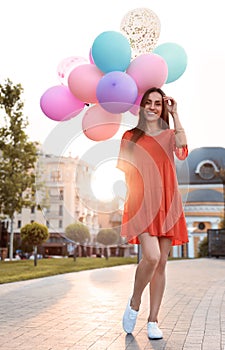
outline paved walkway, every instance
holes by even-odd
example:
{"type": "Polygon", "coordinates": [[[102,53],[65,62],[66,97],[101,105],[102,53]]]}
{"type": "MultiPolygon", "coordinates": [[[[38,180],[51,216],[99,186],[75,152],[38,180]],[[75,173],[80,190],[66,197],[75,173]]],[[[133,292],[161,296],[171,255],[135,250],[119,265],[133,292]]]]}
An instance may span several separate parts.
{"type": "Polygon", "coordinates": [[[225,350],[225,259],[198,259],[193,260],[169,261],[167,269],[167,286],[159,318],[159,322],[164,334],[164,339],[151,341],[147,338],[146,323],[148,304],[148,292],[147,287],[144,293],[139,316],[133,335],[126,335],[123,331],[121,325],[121,319],[131,291],[136,265],[129,265],[67,274],[34,280],[0,285],[0,350],[82,350],[86,349],[93,350],[120,350],[124,349],[141,350],[149,349],[158,350],[225,350]]]}

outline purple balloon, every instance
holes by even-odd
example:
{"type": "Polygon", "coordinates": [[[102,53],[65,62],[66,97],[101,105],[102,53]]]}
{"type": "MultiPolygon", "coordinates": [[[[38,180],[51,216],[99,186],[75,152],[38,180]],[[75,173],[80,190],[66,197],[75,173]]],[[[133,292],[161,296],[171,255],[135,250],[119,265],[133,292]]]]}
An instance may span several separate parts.
{"type": "Polygon", "coordinates": [[[101,78],[97,86],[96,92],[97,98],[100,104],[103,108],[109,112],[114,113],[122,113],[128,111],[133,105],[138,95],[138,89],[136,83],[133,78],[128,75],[127,73],[119,71],[114,71],[106,74],[101,78]]]}

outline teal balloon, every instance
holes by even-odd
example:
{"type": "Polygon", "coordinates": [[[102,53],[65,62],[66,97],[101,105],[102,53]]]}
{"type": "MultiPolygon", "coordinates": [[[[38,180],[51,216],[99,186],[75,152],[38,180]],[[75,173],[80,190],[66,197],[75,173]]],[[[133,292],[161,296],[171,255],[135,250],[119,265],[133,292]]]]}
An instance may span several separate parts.
{"type": "Polygon", "coordinates": [[[168,75],[167,79],[165,83],[170,83],[175,81],[182,76],[186,69],[187,65],[187,55],[183,47],[175,43],[169,42],[167,42],[156,47],[153,51],[153,53],[157,54],[164,58],[167,64],[168,68],[168,75]]]}
{"type": "Polygon", "coordinates": [[[125,71],[128,67],[130,63],[131,59],[131,49],[130,44],[128,40],[125,36],[118,32],[114,31],[106,31],[97,36],[93,43],[91,50],[93,60],[95,64],[102,72],[107,73],[114,71],[125,71]]]}

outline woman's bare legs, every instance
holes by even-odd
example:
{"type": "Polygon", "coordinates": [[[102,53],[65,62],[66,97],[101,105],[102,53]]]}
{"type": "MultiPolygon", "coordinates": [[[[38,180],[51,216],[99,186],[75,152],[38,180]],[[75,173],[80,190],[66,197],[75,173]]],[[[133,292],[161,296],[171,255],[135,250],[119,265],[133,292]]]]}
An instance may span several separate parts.
{"type": "Polygon", "coordinates": [[[154,273],[150,282],[150,312],[148,320],[148,322],[157,322],[157,321],[159,310],[162,300],[165,288],[166,278],[166,265],[171,246],[171,240],[166,238],[161,238],[159,239],[160,251],[160,259],[157,267],[154,272],[154,273]]]}
{"type": "Polygon", "coordinates": [[[160,250],[160,246],[158,237],[150,236],[149,233],[144,233],[139,236],[139,239],[141,244],[142,254],[142,258],[137,267],[135,277],[134,287],[133,294],[131,300],[131,305],[132,309],[138,311],[141,301],[141,297],[144,290],[146,286],[151,280],[155,272],[160,260],[161,255],[160,250]]]}

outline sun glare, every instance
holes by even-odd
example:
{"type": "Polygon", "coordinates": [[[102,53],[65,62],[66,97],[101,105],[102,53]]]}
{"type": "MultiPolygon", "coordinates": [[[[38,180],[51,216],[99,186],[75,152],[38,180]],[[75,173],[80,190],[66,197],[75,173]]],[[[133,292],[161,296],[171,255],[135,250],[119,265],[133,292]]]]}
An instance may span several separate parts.
{"type": "Polygon", "coordinates": [[[91,184],[92,190],[96,198],[101,201],[107,202],[111,201],[117,197],[120,200],[125,200],[126,194],[126,187],[124,173],[117,168],[116,167],[116,160],[109,160],[99,165],[93,173],[91,180],[91,184]]]}

